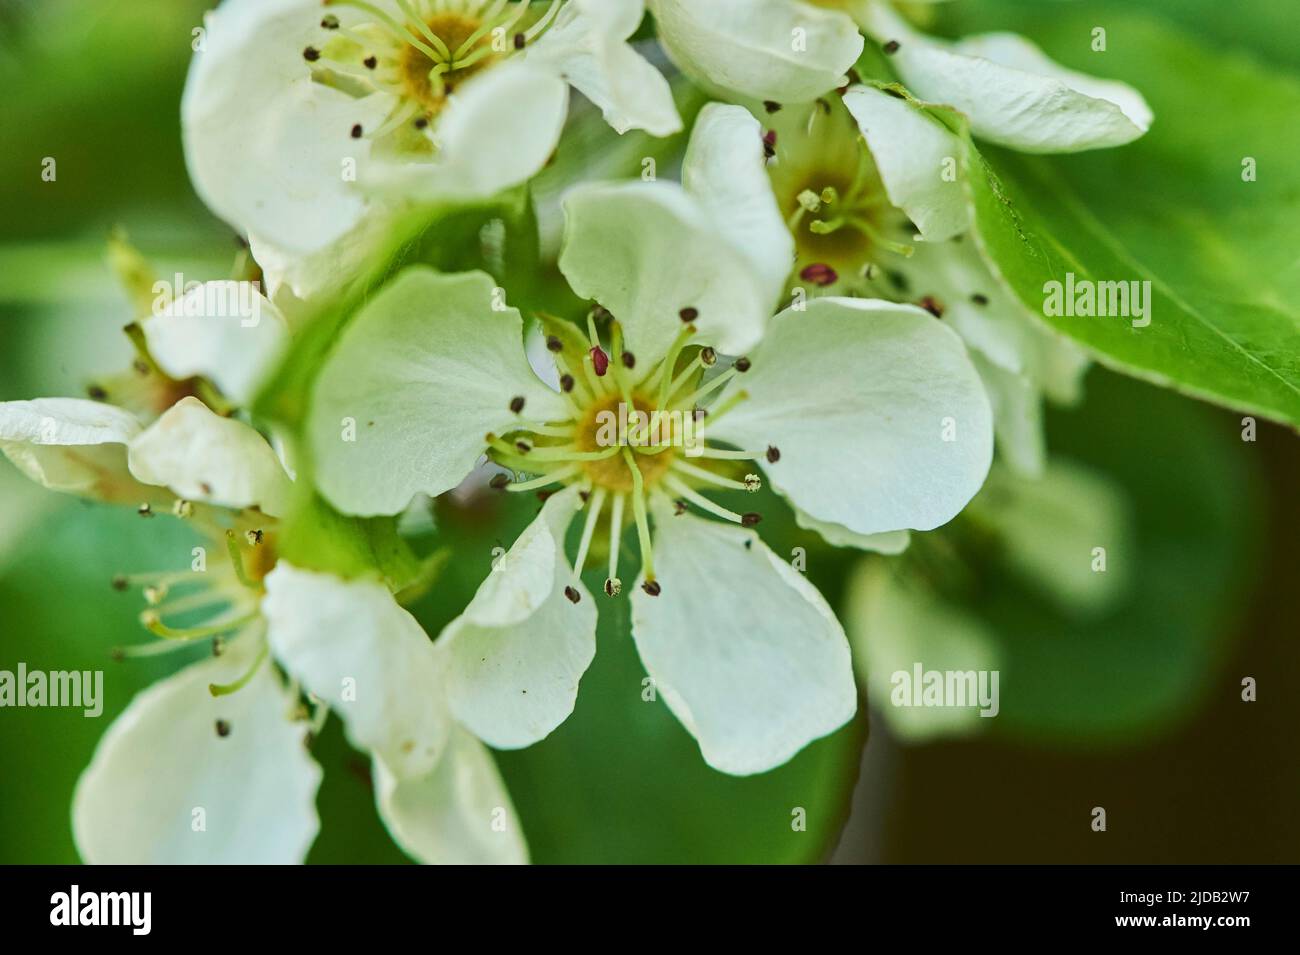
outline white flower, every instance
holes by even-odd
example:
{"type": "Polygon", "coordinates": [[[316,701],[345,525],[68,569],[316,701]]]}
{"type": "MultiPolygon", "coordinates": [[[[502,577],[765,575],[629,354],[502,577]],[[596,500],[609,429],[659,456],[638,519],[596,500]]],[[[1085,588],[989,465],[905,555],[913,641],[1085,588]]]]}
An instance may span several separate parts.
{"type": "Polygon", "coordinates": [[[184,398],[146,429],[120,408],[74,398],[0,403],[0,448],[30,476],[49,487],[122,503],[137,503],[146,518],[169,509],[206,537],[202,560],[184,570],[117,577],[115,587],[143,586],[148,606],[140,619],[161,641],[121,649],[128,658],[210,643],[214,657],[190,665],[138,695],[104,735],[78,784],[73,807],[74,834],[81,855],[87,862],[301,862],[320,825],[314,803],[321,772],[304,745],[309,725],[298,703],[297,682],[287,686],[269,661],[273,658],[320,702],[314,723],[319,727],[329,709],[341,715],[352,743],[374,755],[377,806],[394,839],[422,862],[523,861],[527,853],[509,799],[487,751],[451,717],[446,700],[447,660],[378,578],[349,580],[296,567],[278,555],[282,515],[289,506],[290,481],[267,441],[246,423],[215,414],[193,396],[184,398]]]}
{"type": "Polygon", "coordinates": [[[649,0],[664,47],[682,70],[707,85],[734,95],[781,104],[804,103],[849,83],[848,74],[863,47],[859,27],[880,44],[913,94],[927,101],[953,106],[967,115],[977,136],[1028,152],[1068,152],[1119,145],[1140,137],[1150,126],[1153,114],[1139,93],[1121,82],[1103,80],[1059,66],[1028,41],[1012,33],[990,33],[946,44],[912,28],[885,0],[853,0],[819,3],[814,0],[649,0]]]}
{"type": "MultiPolygon", "coordinates": [[[[598,530],[608,539],[609,564],[602,589],[611,598],[621,593],[621,543],[627,522],[635,525],[642,568],[632,595],[633,636],[658,693],[697,739],[709,764],[733,775],[770,770],[853,716],[856,699],[844,633],[821,595],[751,530],[760,515],[733,511],[700,492],[757,490],[762,470],[804,523],[836,542],[897,551],[909,529],[931,529],[954,517],[982,483],[991,458],[991,411],[959,337],[917,307],[856,299],[821,299],[779,314],[762,335],[766,291],[751,279],[753,264],[731,241],[744,224],[720,220],[690,192],[665,182],[580,187],[566,198],[568,231],[559,266],[576,291],[599,302],[615,319],[590,317],[586,335],[559,319],[545,322],[560,392],[545,386],[526,361],[520,313],[494,302],[494,280],[481,273],[442,275],[425,268],[409,268],[372,299],[347,328],[318,378],[308,429],[320,488],[345,513],[395,514],[417,493],[441,495],[466,477],[483,455],[527,477],[493,482],[514,493],[561,486],[438,642],[449,653],[451,708],[461,722],[495,747],[521,747],[541,739],[567,717],[595,648],[596,607],[580,576],[598,530]],[[615,437],[609,426],[620,410],[647,416],[615,437]],[[339,421],[358,421],[356,443],[339,441],[339,421]],[[748,349],[756,349],[721,371],[717,353],[748,349]],[[699,443],[690,444],[695,408],[707,408],[699,443]],[[567,548],[567,532],[583,512],[577,551],[567,548]],[[722,523],[685,513],[692,505],[722,523]]],[[[762,178],[762,146],[755,138],[735,169],[735,177],[762,178]]]]}
{"type": "Polygon", "coordinates": [[[193,62],[181,107],[187,161],[197,189],[211,208],[249,235],[257,258],[273,267],[272,290],[285,278],[302,294],[302,286],[352,262],[357,250],[382,235],[383,210],[394,201],[480,200],[527,180],[543,166],[556,146],[566,114],[570,83],[593,101],[618,131],[635,128],[666,136],[681,126],[665,79],[625,42],[643,18],[643,0],[555,0],[544,5],[517,0],[227,0],[206,18],[206,34],[193,62]]]}
{"type": "Polygon", "coordinates": [[[961,147],[953,133],[910,103],[873,87],[852,85],[839,97],[762,112],[767,131],[742,107],[710,103],[699,114],[684,161],[683,179],[696,193],[709,196],[714,219],[733,222],[736,240],[757,249],[791,248],[785,269],[773,256],[766,270],[788,299],[812,295],[861,295],[916,303],[939,315],[965,339],[990,395],[1002,452],[1021,472],[1040,473],[1044,454],[1040,408],[1043,394],[1062,401],[1074,400],[1087,361],[1076,347],[1035,320],[988,270],[968,233],[969,215],[956,163],[961,147]],[[762,174],[747,173],[745,157],[762,140],[770,156],[762,174]]]}

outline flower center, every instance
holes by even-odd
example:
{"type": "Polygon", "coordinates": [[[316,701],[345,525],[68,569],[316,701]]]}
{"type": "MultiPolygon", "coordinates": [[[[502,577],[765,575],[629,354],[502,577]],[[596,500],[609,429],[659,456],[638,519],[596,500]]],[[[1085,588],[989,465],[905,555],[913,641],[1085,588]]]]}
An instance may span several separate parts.
{"type": "MultiPolygon", "coordinates": [[[[408,97],[417,101],[432,113],[438,112],[459,83],[490,66],[497,56],[492,52],[491,37],[482,30],[480,20],[457,13],[435,15],[427,22],[428,34],[439,39],[452,56],[443,60],[436,60],[428,55],[420,44],[410,43],[400,54],[399,67],[402,83],[408,97]]],[[[418,31],[411,34],[414,40],[422,39],[418,31]]]]}
{"type": "MultiPolygon", "coordinates": [[[[595,313],[589,317],[587,338],[566,321],[544,318],[548,333],[547,347],[554,359],[570,415],[565,421],[529,421],[524,397],[510,399],[509,409],[521,418],[517,427],[502,436],[486,435],[489,459],[513,472],[539,475],[528,479],[499,474],[491,486],[509,491],[544,490],[555,484],[579,486],[587,513],[573,573],[581,574],[594,533],[608,501],[609,569],[604,588],[609,597],[621,592],[618,564],[625,513],[630,509],[637,530],[646,592],[656,597],[662,590],[655,578],[648,519],[649,502],[656,494],[667,498],[679,514],[690,504],[717,516],[749,527],[758,522],[758,514],[732,512],[699,493],[697,487],[756,492],[762,483],[756,474],[746,472],[740,480],[723,473],[738,462],[766,456],[773,463],[779,456],[774,448],[756,452],[708,447],[703,434],[703,420],[715,421],[747,396],[742,389],[704,407],[735,376],[749,370],[750,360],[739,357],[730,368],[705,381],[705,373],[717,363],[716,353],[709,347],[686,350],[695,330],[696,309],[686,308],[679,313],[684,325],[663,359],[645,371],[638,367],[634,354],[624,350],[621,325],[610,318],[607,352],[596,327],[595,313]]],[[[581,597],[577,588],[569,587],[565,594],[575,602],[581,597]]]]}

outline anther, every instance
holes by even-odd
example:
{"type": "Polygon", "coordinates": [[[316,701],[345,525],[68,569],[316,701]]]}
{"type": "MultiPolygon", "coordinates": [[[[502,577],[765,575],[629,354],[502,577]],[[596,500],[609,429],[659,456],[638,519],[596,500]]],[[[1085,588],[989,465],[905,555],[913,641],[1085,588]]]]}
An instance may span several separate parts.
{"type": "Polygon", "coordinates": [[[563,349],[563,342],[556,336],[548,336],[546,343],[546,346],[548,350],[554,353],[560,353],[563,349]]]}
{"type": "Polygon", "coordinates": [[[782,108],[780,103],[770,100],[765,100],[763,103],[764,109],[770,114],[777,112],[782,108]]]}
{"type": "Polygon", "coordinates": [[[564,595],[570,602],[576,604],[580,602],[580,595],[576,588],[567,585],[564,589],[564,595]]]}
{"type": "Polygon", "coordinates": [[[372,55],[363,60],[364,65],[367,69],[374,70],[377,66],[377,57],[372,55]]]}
{"type": "Polygon", "coordinates": [[[525,440],[520,439],[515,442],[515,448],[522,454],[528,454],[532,449],[532,445],[525,440]]]}
{"type": "Polygon", "coordinates": [[[773,158],[776,153],[777,134],[775,130],[768,130],[764,135],[762,139],[765,157],[769,159],[773,158]]]}
{"type": "Polygon", "coordinates": [[[677,499],[673,501],[674,515],[679,516],[687,511],[687,503],[681,499],[677,499]]]}
{"type": "Polygon", "coordinates": [[[536,496],[539,502],[544,503],[556,492],[551,489],[545,489],[537,491],[536,496]]]}
{"type": "Polygon", "coordinates": [[[126,576],[121,574],[113,575],[111,583],[112,588],[116,591],[123,592],[128,590],[129,582],[126,576]]]}
{"type": "Polygon", "coordinates": [[[509,408],[513,413],[517,414],[521,413],[525,405],[525,398],[522,396],[514,396],[509,403],[509,408]]]}
{"type": "Polygon", "coordinates": [[[735,361],[733,367],[740,373],[746,373],[752,366],[751,361],[746,357],[742,356],[735,361]]]}
{"type": "Polygon", "coordinates": [[[142,592],[146,603],[152,606],[157,606],[166,598],[168,591],[166,585],[146,586],[142,592]]]}
{"type": "Polygon", "coordinates": [[[590,355],[592,360],[595,373],[598,377],[602,377],[607,373],[609,362],[608,355],[598,346],[593,346],[590,350],[590,355]]]}
{"type": "Polygon", "coordinates": [[[838,275],[832,267],[824,263],[814,263],[801,270],[800,277],[805,280],[822,287],[826,287],[835,284],[838,280],[838,275]]]}
{"type": "Polygon", "coordinates": [[[261,544],[264,537],[264,533],[262,529],[251,529],[246,532],[245,537],[250,546],[256,546],[261,544]]]}
{"type": "Polygon", "coordinates": [[[608,597],[613,597],[621,593],[622,583],[618,578],[607,578],[604,584],[604,591],[608,597]]]}
{"type": "Polygon", "coordinates": [[[416,119],[414,123],[415,127],[420,130],[426,129],[430,121],[425,117],[421,116],[416,119]]]}
{"type": "Polygon", "coordinates": [[[153,516],[152,508],[149,503],[143,503],[138,507],[137,512],[140,516],[147,517],[153,516]]]}
{"type": "Polygon", "coordinates": [[[584,504],[590,499],[591,495],[589,491],[585,490],[580,490],[579,495],[581,500],[584,504]]]}
{"type": "Polygon", "coordinates": [[[339,28],[340,24],[338,17],[332,14],[328,14],[322,19],[320,24],[323,29],[334,30],[339,28]]]}
{"type": "Polygon", "coordinates": [[[93,384],[87,387],[87,393],[89,398],[96,401],[103,401],[107,399],[108,395],[107,391],[101,386],[93,384]]]}
{"type": "Polygon", "coordinates": [[[510,482],[510,475],[503,473],[498,473],[491,478],[489,482],[489,487],[496,490],[503,490],[510,482]]]}
{"type": "Polygon", "coordinates": [[[231,729],[229,722],[225,720],[218,719],[215,724],[216,735],[222,739],[230,735],[231,729]]]}
{"type": "Polygon", "coordinates": [[[761,478],[756,474],[750,473],[745,475],[743,482],[747,491],[754,492],[758,491],[761,487],[761,478]]]}
{"type": "Polygon", "coordinates": [[[561,376],[560,381],[561,390],[566,393],[572,392],[575,385],[575,380],[572,375],[566,373],[561,376]]]}
{"type": "Polygon", "coordinates": [[[988,297],[980,293],[976,293],[971,296],[971,301],[978,306],[986,306],[989,302],[988,297]]]}
{"type": "Polygon", "coordinates": [[[515,34],[513,38],[513,43],[514,49],[519,50],[523,49],[526,44],[526,37],[524,33],[520,32],[515,34]]]}
{"type": "Polygon", "coordinates": [[[650,596],[656,597],[660,595],[662,589],[659,583],[654,580],[647,580],[642,585],[642,590],[650,596]]]}
{"type": "Polygon", "coordinates": [[[621,356],[621,360],[624,367],[630,370],[635,367],[635,356],[630,352],[624,351],[621,356]]]}
{"type": "Polygon", "coordinates": [[[688,323],[695,321],[698,317],[699,313],[697,308],[691,307],[684,307],[679,312],[679,317],[683,322],[688,323]]]}
{"type": "Polygon", "coordinates": [[[752,527],[758,524],[761,520],[761,515],[754,512],[750,512],[742,515],[741,524],[745,527],[752,527]]]}
{"type": "Polygon", "coordinates": [[[883,45],[882,49],[886,54],[891,55],[897,52],[901,46],[898,40],[891,40],[883,45]]]}
{"type": "Polygon", "coordinates": [[[320,51],[313,47],[309,46],[304,49],[303,54],[304,59],[310,62],[318,61],[321,55],[320,51]]]}
{"type": "Polygon", "coordinates": [[[194,510],[194,506],[192,502],[182,499],[178,499],[173,503],[172,512],[174,515],[183,519],[187,519],[193,516],[194,510]]]}
{"type": "Polygon", "coordinates": [[[715,349],[706,345],[701,351],[698,356],[701,364],[707,367],[711,367],[716,364],[717,356],[715,349]]]}
{"type": "Polygon", "coordinates": [[[780,460],[781,454],[779,450],[776,446],[769,446],[766,451],[766,460],[770,463],[775,464],[780,460]]]}
{"type": "Polygon", "coordinates": [[[223,653],[225,648],[225,644],[221,637],[215,637],[212,641],[211,647],[212,657],[220,657],[223,653]]]}
{"type": "Polygon", "coordinates": [[[352,139],[357,139],[361,138],[363,131],[361,124],[354,124],[351,129],[350,134],[352,139]]]}
{"type": "Polygon", "coordinates": [[[932,296],[926,295],[918,303],[919,306],[927,311],[937,318],[942,318],[944,311],[944,307],[932,296]]]}

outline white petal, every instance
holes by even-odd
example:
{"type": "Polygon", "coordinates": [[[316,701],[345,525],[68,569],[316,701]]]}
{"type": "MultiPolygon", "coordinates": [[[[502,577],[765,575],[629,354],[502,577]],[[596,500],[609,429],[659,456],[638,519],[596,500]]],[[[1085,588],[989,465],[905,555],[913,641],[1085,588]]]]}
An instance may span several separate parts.
{"type": "Polygon", "coordinates": [[[225,397],[242,408],[250,405],[263,381],[277,365],[289,341],[288,325],[275,307],[251,282],[206,282],[186,293],[157,315],[148,317],[141,324],[151,356],[167,375],[178,380],[200,375],[216,385],[225,397]]]}
{"type": "Polygon", "coordinates": [[[270,516],[281,516],[287,508],[292,486],[274,450],[257,431],[240,421],[215,414],[196,398],[186,396],[130,443],[128,462],[132,475],[146,484],[167,487],[182,498],[237,508],[256,506],[270,516]]]}
{"type": "Polygon", "coordinates": [[[424,776],[400,781],[378,759],[373,763],[377,809],[395,842],[412,857],[425,864],[525,864],[529,859],[521,828],[508,793],[489,751],[470,733],[453,726],[446,749],[436,767],[424,776]]]}
{"type": "Polygon", "coordinates": [[[449,722],[444,695],[444,668],[422,628],[381,583],[368,580],[349,580],[297,568],[282,560],[265,579],[267,592],[262,604],[272,651],[287,670],[343,718],[349,740],[359,748],[373,750],[396,775],[404,779],[423,775],[434,767],[446,742],[449,722]]]}
{"type": "Polygon", "coordinates": [[[856,713],[856,694],[845,635],[824,599],[806,579],[775,554],[751,531],[658,507],[656,511],[655,568],[662,593],[652,598],[638,586],[632,594],[633,634],[642,662],[670,709],[699,742],[704,759],[714,768],[737,776],[763,772],[785,763],[810,742],[835,730],[856,713]]]}
{"type": "MultiPolygon", "coordinates": [[[[896,568],[882,562],[864,563],[849,577],[845,621],[854,650],[855,663],[866,685],[872,708],[881,713],[893,733],[906,742],[919,743],[943,737],[972,735],[988,728],[994,718],[980,716],[981,706],[924,706],[914,698],[915,666],[920,663],[922,673],[933,671],[975,674],[977,704],[979,672],[1000,670],[1001,657],[998,639],[976,616],[914,585],[906,575],[897,575],[896,568]]],[[[1003,687],[999,671],[998,708],[1003,687]]],[[[991,690],[991,675],[985,678],[985,688],[991,690]]]]}
{"type": "Polygon", "coordinates": [[[905,551],[910,544],[910,531],[904,530],[885,532],[866,535],[854,533],[841,525],[816,520],[794,506],[793,511],[798,527],[817,532],[825,540],[835,547],[851,547],[888,555],[896,555],[905,551]]]}
{"type": "Polygon", "coordinates": [[[351,138],[352,125],[375,128],[392,106],[392,97],[378,94],[358,100],[313,81],[301,51],[321,39],[319,0],[227,0],[206,16],[203,48],[195,52],[182,99],[182,132],[190,175],[200,196],[218,214],[244,232],[254,232],[294,253],[307,253],[328,245],[348,232],[365,212],[364,198],[343,175],[343,160],[352,159],[363,172],[369,156],[369,140],[351,138]]]}
{"type": "Polygon", "coordinates": [[[1041,477],[1046,461],[1047,450],[1043,424],[1042,391],[1027,376],[1008,371],[985,358],[977,351],[971,351],[971,358],[986,387],[994,417],[994,427],[999,458],[1018,474],[1032,478],[1041,477]]]}
{"type": "Polygon", "coordinates": [[[846,74],[863,50],[863,40],[853,20],[845,12],[822,9],[793,0],[649,0],[649,7],[655,17],[660,40],[672,60],[687,74],[730,93],[783,103],[808,102],[841,85],[846,74]]]}
{"type": "Polygon", "coordinates": [[[521,316],[514,307],[493,308],[504,293],[485,272],[443,275],[424,267],[408,268],[371,300],[348,326],[317,380],[309,427],[320,489],[337,508],[356,515],[400,513],[418,491],[434,497],[456,486],[471,470],[485,448],[485,434],[502,431],[520,420],[539,421],[563,419],[569,415],[561,397],[543,385],[531,371],[524,353],[521,316]],[[515,396],[526,399],[521,416],[509,410],[515,396]],[[347,440],[349,428],[355,428],[355,440],[347,440]]]}
{"type": "Polygon", "coordinates": [[[644,13],[643,0],[570,0],[558,15],[556,21],[525,53],[525,63],[547,69],[563,77],[602,110],[605,119],[619,134],[631,129],[643,129],[656,136],[667,136],[683,128],[668,83],[661,73],[624,41],[636,30],[644,13]]]}
{"type": "Polygon", "coordinates": [[[576,487],[549,497],[541,512],[490,572],[464,613],[449,625],[438,641],[449,653],[448,693],[456,718],[495,748],[525,747],[545,737],[568,717],[575,705],[580,679],[594,658],[597,609],[591,595],[573,573],[564,554],[565,534],[580,503],[576,487]],[[564,593],[566,586],[576,589],[580,600],[574,605],[564,593]]]}
{"type": "Polygon", "coordinates": [[[683,162],[682,181],[684,188],[698,199],[723,234],[752,261],[757,280],[765,284],[769,306],[773,307],[783,292],[796,255],[794,241],[777,204],[766,170],[761,124],[743,107],[712,103],[705,106],[697,118],[683,162]]]}
{"type": "Polygon", "coordinates": [[[854,85],[842,98],[863,133],[891,203],[906,212],[926,241],[941,241],[965,231],[970,223],[961,184],[955,176],[944,176],[947,163],[955,170],[961,148],[958,139],[937,121],[907,102],[872,87],[854,85]]]}
{"type": "Polygon", "coordinates": [[[314,803],[322,772],[304,747],[306,724],[289,721],[295,701],[266,661],[248,684],[231,694],[214,698],[207,686],[237,680],[250,664],[248,638],[241,639],[221,657],[193,664],[139,693],[99,741],[93,759],[77,784],[72,810],[75,842],[84,861],[93,864],[291,864],[303,861],[320,827],[314,803]],[[226,737],[217,735],[218,720],[229,726],[226,737]]]}
{"type": "Polygon", "coordinates": [[[487,198],[525,181],[541,170],[556,148],[567,113],[568,85],[553,73],[518,62],[496,66],[461,86],[451,97],[432,131],[439,149],[433,162],[373,162],[362,179],[363,185],[382,194],[424,200],[470,200],[487,198]]]}
{"type": "Polygon", "coordinates": [[[954,44],[943,44],[913,30],[884,4],[874,2],[868,9],[867,28],[880,42],[899,41],[900,46],[890,60],[911,91],[920,99],[953,106],[970,117],[972,131],[980,137],[1031,153],[1071,152],[1121,145],[1142,136],[1150,126],[1153,114],[1139,93],[1124,83],[1103,80],[1059,66],[1028,41],[1014,34],[1003,33],[969,37],[954,44]]]}
{"type": "Polygon", "coordinates": [[[707,432],[707,436],[760,452],[771,444],[781,451],[778,463],[761,462],[774,488],[810,517],[865,535],[908,529],[928,530],[947,522],[970,500],[985,479],[992,456],[992,418],[984,388],[958,336],[926,312],[911,306],[864,299],[826,298],[809,301],[804,312],[791,308],[776,317],[752,361],[752,369],[728,385],[728,394],[742,389],[750,395],[707,432]]]}
{"type": "Polygon", "coordinates": [[[698,310],[699,340],[732,355],[749,350],[760,338],[771,309],[768,292],[747,256],[740,252],[716,226],[698,202],[678,186],[665,181],[583,185],[570,191],[563,200],[567,227],[558,265],[577,295],[598,301],[623,324],[627,346],[642,367],[651,367],[666,352],[682,325],[678,313],[686,307],[698,310]]]}
{"type": "Polygon", "coordinates": [[[140,424],[131,414],[113,406],[88,400],[68,398],[43,398],[0,403],[0,449],[27,477],[50,489],[117,503],[140,503],[151,500],[156,492],[139,484],[128,472],[126,446],[141,430],[140,424]]]}

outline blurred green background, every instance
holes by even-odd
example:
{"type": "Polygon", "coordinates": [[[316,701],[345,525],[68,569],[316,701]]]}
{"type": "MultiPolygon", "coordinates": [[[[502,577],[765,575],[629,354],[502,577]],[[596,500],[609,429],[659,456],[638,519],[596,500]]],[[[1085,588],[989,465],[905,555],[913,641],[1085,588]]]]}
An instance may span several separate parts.
{"type": "MultiPolygon", "coordinates": [[[[1300,717],[1294,605],[1300,554],[1300,444],[1293,433],[1261,422],[1256,442],[1241,441],[1241,417],[1094,368],[1083,405],[1048,418],[1051,449],[1106,476],[1121,491],[1132,524],[1128,589],[1101,614],[1075,619],[1018,582],[995,551],[967,555],[981,582],[964,609],[989,627],[1003,673],[1024,692],[1004,691],[1002,716],[979,736],[904,740],[872,710],[778,771],[742,781],[713,772],[663,704],[640,701],[642,669],[630,641],[625,600],[602,612],[597,655],[572,718],[541,745],[499,757],[537,862],[924,861],[1294,861],[1300,853],[1300,765],[1292,739],[1300,717]],[[1088,824],[1092,806],[1107,807],[1108,832],[1093,833],[1088,824]],[[1258,680],[1258,702],[1241,702],[1241,679],[1258,680]],[[807,810],[807,832],[790,829],[793,809],[807,810]]],[[[120,368],[131,354],[120,327],[133,316],[105,261],[105,239],[119,225],[166,276],[224,277],[236,247],[234,237],[191,193],[179,142],[178,105],[194,29],[208,3],[185,0],[0,0],[0,131],[0,400],[83,393],[88,378],[120,368]],[[43,158],[57,159],[57,181],[41,181],[43,158]]],[[[184,526],[44,493],[0,463],[0,669],[106,669],[103,718],[60,709],[0,710],[0,862],[75,862],[68,812],[74,782],[108,723],[137,692],[180,660],[111,663],[109,648],[142,640],[136,599],[108,587],[112,574],[167,566],[188,551],[184,526]]],[[[346,746],[333,719],[314,751],[327,771],[319,802],[323,825],[311,862],[402,862],[374,814],[366,759],[346,746]]],[[[532,515],[534,501],[439,506],[438,533],[456,554],[438,588],[413,609],[432,634],[460,611],[490,565],[493,547],[506,546],[532,515]]],[[[1206,0],[1153,0],[1138,5],[1213,43],[1230,46],[1281,70],[1300,70],[1300,46],[1285,25],[1288,3],[1257,0],[1226,7],[1206,0]]],[[[805,547],[810,578],[836,607],[845,606],[862,557],[820,545],[772,498],[764,502],[764,537],[778,554],[805,547]]],[[[1041,14],[1055,3],[1001,1],[983,15],[1019,29],[1019,7],[1041,14]]],[[[955,0],[955,26],[978,3],[955,0]]]]}

